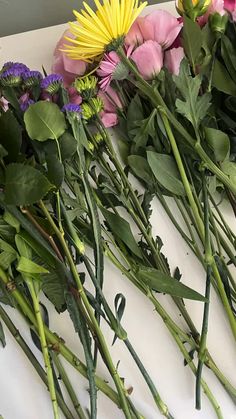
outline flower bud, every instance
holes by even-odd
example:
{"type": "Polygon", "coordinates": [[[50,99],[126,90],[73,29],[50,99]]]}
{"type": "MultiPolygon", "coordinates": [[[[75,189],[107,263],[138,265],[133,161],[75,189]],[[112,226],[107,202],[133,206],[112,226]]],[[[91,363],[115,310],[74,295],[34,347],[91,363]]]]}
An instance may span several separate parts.
{"type": "Polygon", "coordinates": [[[96,95],[97,91],[97,78],[94,76],[87,76],[85,77],[76,79],[73,85],[76,90],[82,98],[82,99],[87,101],[94,97],[96,95]]]}
{"type": "Polygon", "coordinates": [[[176,6],[177,10],[180,15],[186,15],[191,19],[195,21],[197,17],[201,16],[206,13],[207,10],[210,5],[212,0],[177,0],[176,2],[176,6]]]}
{"type": "Polygon", "coordinates": [[[212,32],[219,33],[223,33],[225,32],[228,21],[228,16],[227,14],[221,15],[219,13],[215,13],[209,16],[209,22],[212,32]]]}

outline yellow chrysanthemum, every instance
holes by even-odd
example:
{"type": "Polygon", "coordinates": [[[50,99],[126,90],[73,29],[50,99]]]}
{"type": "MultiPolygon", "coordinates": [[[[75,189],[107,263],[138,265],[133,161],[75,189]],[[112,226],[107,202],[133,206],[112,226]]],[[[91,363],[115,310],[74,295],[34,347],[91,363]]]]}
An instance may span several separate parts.
{"type": "Polygon", "coordinates": [[[94,12],[87,3],[83,2],[84,8],[81,12],[73,11],[77,21],[76,23],[70,23],[71,32],[76,37],[75,39],[67,38],[73,45],[66,45],[66,49],[64,51],[73,59],[83,60],[89,62],[100,56],[111,46],[119,43],[128,32],[132,24],[147,4],[146,2],[140,4],[139,0],[104,0],[102,5],[99,0],[94,0],[97,10],[94,12]]]}

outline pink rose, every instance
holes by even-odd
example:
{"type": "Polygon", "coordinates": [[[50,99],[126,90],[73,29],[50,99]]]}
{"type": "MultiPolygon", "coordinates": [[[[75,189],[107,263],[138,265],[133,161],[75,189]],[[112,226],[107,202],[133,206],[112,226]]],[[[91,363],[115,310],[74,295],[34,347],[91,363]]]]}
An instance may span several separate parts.
{"type": "Polygon", "coordinates": [[[131,56],[132,59],[135,63],[139,71],[143,78],[147,80],[151,80],[157,75],[158,75],[163,65],[163,55],[161,46],[155,41],[150,40],[145,42],[134,51],[131,56]]]}
{"type": "Polygon", "coordinates": [[[169,48],[173,43],[177,37],[183,25],[180,21],[168,12],[163,10],[157,10],[146,16],[140,25],[141,32],[143,36],[144,40],[152,40],[157,42],[165,49],[169,48]]]}
{"type": "Polygon", "coordinates": [[[118,123],[117,109],[119,108],[122,109],[123,105],[118,94],[117,95],[116,91],[109,86],[104,93],[101,89],[98,94],[98,95],[103,101],[104,106],[103,110],[101,114],[101,118],[104,125],[107,128],[117,125],[118,123]]]}
{"type": "Polygon", "coordinates": [[[83,61],[79,60],[73,60],[68,57],[65,52],[60,51],[66,45],[70,43],[64,37],[74,38],[74,37],[69,30],[66,30],[58,42],[55,49],[54,54],[54,62],[52,66],[52,72],[55,73],[61,74],[63,77],[65,88],[72,84],[76,77],[84,74],[86,70],[88,64],[83,61]]]}
{"type": "Polygon", "coordinates": [[[175,75],[178,75],[179,73],[180,65],[183,58],[185,57],[184,50],[182,47],[177,47],[179,48],[173,48],[165,52],[165,57],[164,62],[165,68],[166,66],[169,71],[169,72],[175,75]]]}
{"type": "Polygon", "coordinates": [[[145,17],[138,17],[133,24],[130,29],[127,35],[126,36],[125,41],[126,45],[133,45],[133,46],[142,44],[144,41],[144,40],[142,32],[142,25],[145,19],[145,17]]]}

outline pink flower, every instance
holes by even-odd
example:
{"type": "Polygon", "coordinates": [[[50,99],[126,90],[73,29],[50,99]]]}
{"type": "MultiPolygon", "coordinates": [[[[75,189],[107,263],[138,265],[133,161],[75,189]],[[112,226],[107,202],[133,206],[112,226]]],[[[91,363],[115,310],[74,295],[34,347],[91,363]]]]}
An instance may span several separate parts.
{"type": "Polygon", "coordinates": [[[179,73],[180,65],[183,58],[185,57],[184,50],[182,47],[177,47],[179,48],[173,48],[165,52],[165,57],[164,62],[165,68],[166,66],[169,71],[169,72],[175,75],[178,75],[179,73]]]}
{"type": "Polygon", "coordinates": [[[236,10],[236,0],[224,0],[224,8],[230,12],[234,12],[235,14],[236,10]]]}
{"type": "Polygon", "coordinates": [[[142,32],[142,25],[145,19],[145,17],[138,17],[133,24],[130,29],[127,35],[126,36],[125,41],[126,45],[133,45],[133,46],[142,44],[144,41],[144,40],[142,32]]]}
{"type": "Polygon", "coordinates": [[[99,69],[98,67],[97,74],[102,78],[99,83],[99,84],[102,90],[106,91],[106,90],[110,84],[112,79],[112,76],[116,68],[118,63],[120,63],[120,59],[117,54],[116,52],[112,51],[104,55],[103,59],[100,64],[99,69]]]}
{"type": "Polygon", "coordinates": [[[205,14],[201,16],[197,19],[198,22],[201,27],[205,25],[208,21],[209,16],[215,13],[217,13],[221,15],[224,15],[225,13],[224,4],[224,0],[212,0],[212,1],[205,14]]]}
{"type": "Polygon", "coordinates": [[[145,17],[140,26],[141,32],[143,36],[144,40],[152,40],[157,42],[165,49],[169,48],[173,43],[177,37],[183,25],[178,19],[173,16],[168,12],[163,10],[156,10],[150,14],[145,17]]]}
{"type": "Polygon", "coordinates": [[[155,41],[150,40],[145,42],[134,51],[131,56],[132,59],[135,63],[140,73],[144,79],[149,80],[153,79],[157,75],[158,75],[163,65],[163,55],[161,46],[155,41]]]}
{"type": "Polygon", "coordinates": [[[232,17],[235,22],[236,22],[236,8],[232,13],[232,17]]]}
{"type": "Polygon", "coordinates": [[[118,95],[115,90],[108,86],[105,93],[101,90],[99,91],[98,96],[103,100],[104,108],[101,114],[101,118],[104,125],[107,128],[117,125],[118,123],[117,108],[122,109],[123,105],[118,95]]]}
{"type": "Polygon", "coordinates": [[[73,104],[80,105],[82,101],[82,99],[80,95],[78,93],[74,87],[69,87],[67,90],[69,97],[69,102],[73,104]]]}
{"type": "Polygon", "coordinates": [[[86,70],[88,64],[83,61],[79,60],[73,60],[68,57],[61,49],[70,42],[66,40],[65,37],[66,36],[70,38],[74,38],[70,31],[66,30],[58,42],[55,49],[54,54],[54,62],[52,66],[52,72],[63,75],[64,84],[66,87],[72,84],[76,77],[84,74],[86,70]]]}
{"type": "Polygon", "coordinates": [[[0,98],[0,109],[4,110],[2,111],[5,112],[9,109],[9,103],[3,96],[1,97],[0,98]]]}

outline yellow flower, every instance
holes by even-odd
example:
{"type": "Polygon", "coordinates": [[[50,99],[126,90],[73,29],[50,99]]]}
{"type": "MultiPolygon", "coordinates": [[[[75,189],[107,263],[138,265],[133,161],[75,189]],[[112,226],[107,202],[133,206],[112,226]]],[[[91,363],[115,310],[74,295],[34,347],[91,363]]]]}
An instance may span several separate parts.
{"type": "Polygon", "coordinates": [[[96,58],[101,56],[105,51],[118,48],[118,46],[122,44],[124,37],[128,32],[132,24],[147,4],[146,1],[140,4],[139,0],[104,0],[102,5],[99,0],[94,0],[97,10],[94,12],[87,3],[83,2],[84,8],[80,13],[74,10],[73,12],[76,17],[77,21],[76,23],[70,23],[71,32],[75,37],[75,39],[65,38],[74,45],[66,45],[66,49],[64,51],[73,59],[82,60],[87,62],[91,62],[96,58]]]}
{"type": "Polygon", "coordinates": [[[190,16],[190,17],[194,16],[195,18],[204,14],[205,13],[212,2],[212,0],[177,0],[176,2],[176,6],[179,13],[182,14],[184,13],[190,16]]]}

